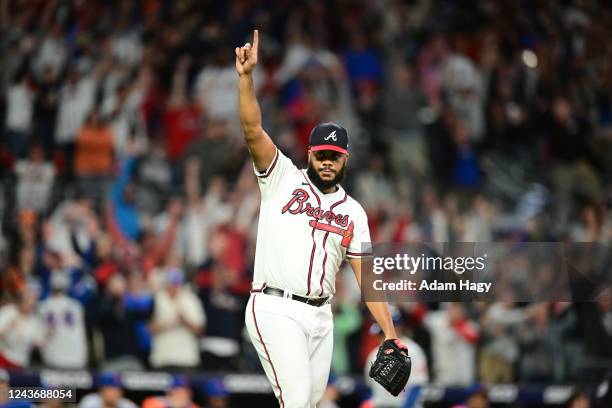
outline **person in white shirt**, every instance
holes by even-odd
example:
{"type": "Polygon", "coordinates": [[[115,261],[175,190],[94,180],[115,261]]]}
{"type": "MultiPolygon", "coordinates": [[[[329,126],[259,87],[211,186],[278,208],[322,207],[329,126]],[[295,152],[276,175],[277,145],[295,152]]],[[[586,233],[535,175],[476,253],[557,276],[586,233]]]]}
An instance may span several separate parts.
{"type": "Polygon", "coordinates": [[[475,380],[476,368],[476,345],[479,335],[479,330],[475,323],[466,318],[464,306],[459,303],[450,303],[443,305],[445,309],[426,313],[424,323],[431,335],[434,378],[436,383],[444,385],[464,386],[472,384],[475,380]]]}
{"type": "Polygon", "coordinates": [[[8,141],[11,152],[16,158],[22,158],[27,155],[30,138],[30,131],[32,127],[32,121],[34,101],[34,92],[28,87],[28,76],[24,73],[20,73],[16,78],[15,82],[9,87],[6,96],[6,116],[5,123],[6,137],[8,141]]]}
{"type": "Polygon", "coordinates": [[[42,323],[36,313],[37,299],[37,294],[30,290],[26,290],[20,296],[18,304],[8,304],[0,308],[0,368],[15,369],[23,369],[29,365],[32,350],[36,347],[40,347],[44,343],[45,334],[42,323]]]}
{"type": "Polygon", "coordinates": [[[18,160],[15,167],[15,172],[17,176],[17,206],[20,211],[28,209],[32,209],[39,213],[44,213],[48,208],[50,202],[51,194],[55,177],[55,168],[52,163],[44,161],[44,152],[41,145],[35,144],[30,147],[30,155],[29,159],[18,160]]]}
{"type": "MultiPolygon", "coordinates": [[[[311,131],[308,169],[300,169],[278,149],[268,134],[263,130],[260,108],[256,97],[252,74],[257,63],[259,37],[255,29],[253,43],[236,49],[236,68],[239,78],[239,113],[245,140],[252,159],[261,194],[261,201],[252,292],[245,313],[245,321],[248,332],[276,396],[282,408],[315,407],[321,401],[329,375],[333,345],[333,321],[330,300],[335,291],[335,277],[342,263],[346,260],[350,263],[359,284],[361,283],[361,260],[371,255],[371,241],[365,212],[359,203],[349,196],[339,184],[343,178],[348,158],[348,135],[346,129],[334,123],[322,123],[311,131]]],[[[397,339],[386,302],[367,302],[367,306],[382,329],[386,339],[397,339]]]]}
{"type": "Polygon", "coordinates": [[[101,108],[102,114],[108,118],[110,127],[113,135],[115,152],[122,153],[126,151],[131,140],[133,140],[138,144],[139,148],[146,148],[148,143],[144,118],[140,108],[144,97],[146,85],[146,76],[142,71],[139,76],[132,82],[122,82],[104,98],[101,108]]]}
{"type": "Polygon", "coordinates": [[[150,358],[151,365],[156,368],[163,367],[173,367],[188,368],[197,366],[200,361],[199,336],[203,331],[206,322],[205,311],[199,299],[189,286],[184,283],[184,275],[182,269],[172,268],[166,273],[166,287],[155,295],[153,316],[149,326],[152,336],[152,348],[150,358]]]}
{"type": "Polygon", "coordinates": [[[45,323],[45,331],[48,335],[42,350],[42,358],[45,365],[55,368],[77,369],[86,367],[87,361],[87,343],[86,338],[83,306],[78,302],[68,297],[66,293],[70,285],[70,279],[67,273],[60,271],[53,271],[51,278],[51,283],[52,296],[40,303],[39,312],[45,323]]]}
{"type": "Polygon", "coordinates": [[[97,76],[94,74],[86,76],[82,76],[80,72],[73,68],[70,72],[67,80],[60,91],[59,107],[55,133],[55,140],[58,145],[63,146],[75,142],[79,130],[94,106],[96,90],[98,85],[97,76]]]}
{"type": "MultiPolygon", "coordinates": [[[[227,59],[226,51],[220,51],[212,63],[205,66],[196,77],[194,89],[196,98],[202,110],[206,112],[209,118],[224,121],[229,126],[232,131],[230,134],[239,134],[239,130],[238,115],[236,109],[238,96],[235,91],[237,85],[237,81],[233,64],[231,63],[231,59],[227,59]]],[[[254,83],[257,90],[263,83],[263,74],[256,69],[253,73],[254,83]]]]}

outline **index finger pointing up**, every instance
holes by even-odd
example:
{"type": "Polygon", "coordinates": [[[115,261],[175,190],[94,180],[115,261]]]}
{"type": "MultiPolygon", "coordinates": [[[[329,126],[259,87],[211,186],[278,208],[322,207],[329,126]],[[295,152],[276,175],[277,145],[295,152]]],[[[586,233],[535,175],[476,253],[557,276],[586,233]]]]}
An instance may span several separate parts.
{"type": "Polygon", "coordinates": [[[256,29],[254,30],[253,39],[253,45],[252,47],[255,53],[257,52],[258,48],[258,41],[259,43],[258,34],[258,30],[256,29]]]}

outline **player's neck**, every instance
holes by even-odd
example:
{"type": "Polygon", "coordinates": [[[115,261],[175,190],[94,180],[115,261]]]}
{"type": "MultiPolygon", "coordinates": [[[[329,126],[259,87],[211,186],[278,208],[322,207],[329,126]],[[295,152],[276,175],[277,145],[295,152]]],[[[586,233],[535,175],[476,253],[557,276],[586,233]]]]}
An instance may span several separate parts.
{"type": "Polygon", "coordinates": [[[339,189],[338,185],[335,185],[323,190],[320,191],[324,194],[329,194],[337,192],[339,189]]]}

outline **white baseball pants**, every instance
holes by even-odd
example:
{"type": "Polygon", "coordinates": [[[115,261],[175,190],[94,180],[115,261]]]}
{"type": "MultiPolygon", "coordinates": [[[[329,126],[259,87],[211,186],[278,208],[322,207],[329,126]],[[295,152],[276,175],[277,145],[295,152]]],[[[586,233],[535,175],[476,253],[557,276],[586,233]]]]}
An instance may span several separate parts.
{"type": "Polygon", "coordinates": [[[333,319],[330,304],[317,307],[287,298],[258,293],[252,293],[245,312],[245,323],[252,342],[256,349],[265,372],[279,402],[281,408],[315,408],[323,396],[328,380],[333,348],[333,319]]]}

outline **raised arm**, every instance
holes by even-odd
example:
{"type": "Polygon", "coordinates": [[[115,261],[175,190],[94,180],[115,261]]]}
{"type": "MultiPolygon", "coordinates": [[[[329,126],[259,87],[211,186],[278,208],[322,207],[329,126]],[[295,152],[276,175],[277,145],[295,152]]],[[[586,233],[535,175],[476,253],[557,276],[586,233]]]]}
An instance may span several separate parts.
{"type": "Polygon", "coordinates": [[[236,60],[236,67],[239,77],[239,84],[238,88],[239,94],[239,112],[241,124],[247,146],[254,163],[257,170],[261,172],[265,171],[274,159],[276,152],[276,148],[270,137],[263,129],[260,108],[255,94],[252,73],[257,63],[258,53],[258,31],[254,30],[253,45],[247,43],[242,47],[235,48],[236,60]]]}

